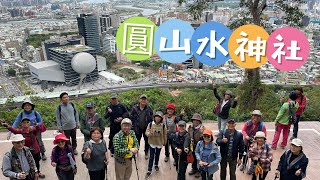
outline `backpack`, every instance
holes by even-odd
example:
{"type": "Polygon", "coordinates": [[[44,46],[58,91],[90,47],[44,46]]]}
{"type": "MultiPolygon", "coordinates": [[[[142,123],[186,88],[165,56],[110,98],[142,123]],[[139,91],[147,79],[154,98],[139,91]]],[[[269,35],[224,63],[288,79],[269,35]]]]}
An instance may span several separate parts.
{"type": "Polygon", "coordinates": [[[295,114],[293,111],[294,104],[293,103],[289,103],[289,124],[294,124],[296,119],[295,114]]]}
{"type": "MultiPolygon", "coordinates": [[[[56,163],[58,167],[59,164],[59,154],[60,148],[59,147],[55,147],[55,158],[57,162],[56,163]]],[[[67,150],[66,154],[70,153],[71,151],[71,149],[72,147],[68,145],[66,145],[67,147],[66,152],[67,150]]]]}
{"type": "MultiPolygon", "coordinates": [[[[149,126],[149,128],[150,130],[152,126],[152,122],[150,122],[148,126],[149,126]]],[[[165,129],[165,125],[163,123],[163,132],[165,129]]]]}
{"type": "MultiPolygon", "coordinates": [[[[74,110],[74,114],[75,120],[76,122],[76,111],[75,106],[73,102],[69,102],[72,106],[74,110]]],[[[60,116],[60,123],[62,126],[61,115],[61,104],[59,104],[58,109],[60,116]]]]}
{"type": "MultiPolygon", "coordinates": [[[[82,162],[85,164],[87,164],[87,162],[84,157],[84,154],[86,153],[82,153],[81,156],[82,162]]],[[[93,150],[93,146],[91,141],[89,141],[89,146],[88,147],[92,150],[93,150]]],[[[104,139],[102,139],[102,142],[103,144],[106,148],[107,150],[107,146],[106,143],[104,139]]]]}
{"type": "MultiPolygon", "coordinates": [[[[246,130],[249,136],[251,135],[249,134],[250,132],[248,131],[252,131],[253,124],[251,120],[249,120],[246,122],[250,124],[248,125],[246,130]]],[[[264,125],[262,121],[259,122],[258,131],[262,131],[263,127],[263,125],[264,125]]]]}

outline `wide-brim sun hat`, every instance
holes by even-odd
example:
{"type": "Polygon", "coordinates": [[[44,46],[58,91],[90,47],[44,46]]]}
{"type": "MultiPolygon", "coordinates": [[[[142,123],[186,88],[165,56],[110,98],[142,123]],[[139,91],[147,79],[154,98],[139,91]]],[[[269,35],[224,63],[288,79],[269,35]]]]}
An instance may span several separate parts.
{"type": "Polygon", "coordinates": [[[121,126],[123,124],[128,124],[132,125],[132,121],[128,118],[124,118],[121,122],[121,126]]]}
{"type": "Polygon", "coordinates": [[[23,108],[21,109],[24,109],[24,105],[28,103],[29,104],[32,106],[32,110],[34,110],[35,106],[30,99],[25,99],[24,102],[23,102],[21,107],[23,108]]]}
{"type": "Polygon", "coordinates": [[[255,115],[263,116],[262,115],[262,114],[260,110],[255,110],[250,114],[255,115]]]}
{"type": "Polygon", "coordinates": [[[59,140],[62,140],[66,142],[70,140],[64,135],[66,134],[59,134],[55,136],[55,139],[53,143],[56,144],[57,144],[59,140]]]}
{"type": "Polygon", "coordinates": [[[26,139],[22,136],[24,135],[19,134],[15,134],[15,136],[14,134],[11,141],[14,142],[19,142],[24,140],[26,139]]]}
{"type": "Polygon", "coordinates": [[[254,139],[258,138],[262,138],[266,139],[265,133],[261,131],[257,131],[259,132],[255,132],[257,133],[255,134],[254,139]]]}

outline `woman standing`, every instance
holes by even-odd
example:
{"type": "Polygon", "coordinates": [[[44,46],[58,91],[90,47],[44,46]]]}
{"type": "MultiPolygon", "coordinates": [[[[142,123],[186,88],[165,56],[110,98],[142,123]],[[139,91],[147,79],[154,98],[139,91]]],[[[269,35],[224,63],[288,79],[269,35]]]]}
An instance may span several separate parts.
{"type": "Polygon", "coordinates": [[[36,123],[35,126],[30,126],[30,119],[26,118],[23,118],[21,121],[21,129],[16,129],[12,127],[6,123],[2,123],[2,125],[6,127],[9,131],[15,134],[22,134],[25,139],[25,146],[29,147],[38,170],[39,178],[45,178],[45,175],[41,173],[40,172],[40,162],[41,158],[40,153],[40,148],[36,138],[37,133],[41,132],[41,130],[39,124],[36,123]]]}
{"type": "Polygon", "coordinates": [[[305,177],[306,177],[306,169],[308,165],[308,159],[302,150],[302,141],[297,138],[292,140],[290,150],[285,151],[284,153],[281,157],[275,174],[278,178],[280,175],[280,180],[300,180],[305,177]]]}
{"type": "MultiPolygon", "coordinates": [[[[259,174],[259,180],[264,180],[271,169],[270,169],[273,156],[271,149],[267,143],[266,144],[266,140],[265,133],[261,131],[258,131],[255,136],[254,139],[255,141],[252,143],[250,148],[249,149],[249,156],[252,160],[254,163],[255,166],[256,164],[257,166],[258,162],[262,169],[262,174],[259,174]]],[[[252,180],[256,180],[257,179],[257,175],[254,173],[253,172],[252,180]]]]}
{"type": "Polygon", "coordinates": [[[77,172],[77,168],[74,164],[74,169],[72,168],[72,164],[68,155],[70,153],[74,162],[75,162],[74,154],[73,150],[71,146],[66,144],[69,140],[64,134],[59,134],[55,136],[54,144],[57,145],[53,148],[51,156],[51,165],[56,168],[56,172],[59,180],[74,180],[74,177],[77,172]]]}
{"type": "Polygon", "coordinates": [[[195,155],[198,162],[198,170],[199,168],[201,174],[202,180],[211,180],[213,179],[213,175],[219,168],[219,164],[221,160],[221,155],[217,145],[213,140],[212,131],[207,129],[208,130],[204,130],[203,135],[203,140],[199,141],[196,146],[195,155]]]}
{"type": "Polygon", "coordinates": [[[108,150],[106,144],[106,142],[102,139],[103,131],[99,128],[97,127],[93,127],[90,132],[90,136],[91,140],[85,142],[82,152],[83,160],[86,164],[86,166],[89,170],[90,180],[104,180],[105,178],[105,169],[108,164],[109,160],[108,150]]]}

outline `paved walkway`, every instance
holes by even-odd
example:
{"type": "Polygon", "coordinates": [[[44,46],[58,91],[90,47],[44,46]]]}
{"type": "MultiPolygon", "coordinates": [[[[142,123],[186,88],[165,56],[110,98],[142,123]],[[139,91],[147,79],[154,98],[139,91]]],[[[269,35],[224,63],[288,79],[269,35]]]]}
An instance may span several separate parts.
{"type": "MultiPolygon", "coordinates": [[[[318,153],[320,152],[320,122],[302,122],[300,126],[299,136],[303,141],[304,145],[303,146],[304,151],[309,159],[309,165],[307,169],[307,175],[306,180],[314,180],[318,179],[317,175],[320,162],[320,157],[318,153]]],[[[172,180],[176,180],[176,172],[172,163],[170,168],[169,163],[164,162],[164,149],[163,147],[161,154],[159,165],[161,171],[152,173],[150,180],[161,179],[172,180]]],[[[143,180],[147,170],[147,165],[148,161],[144,158],[143,148],[141,147],[139,155],[137,158],[138,171],[140,179],[143,180]]],[[[46,179],[52,180],[57,179],[54,169],[50,164],[50,160],[41,162],[41,171],[46,175],[46,179]]],[[[85,165],[81,161],[81,157],[79,154],[76,158],[78,169],[78,173],[75,179],[84,180],[90,179],[85,165]]],[[[3,154],[8,151],[9,151],[12,146],[10,142],[6,141],[6,135],[3,131],[0,135],[0,162],[2,165],[3,154]]],[[[43,134],[44,141],[47,151],[46,155],[50,157],[53,146],[54,132],[50,130],[43,134]]],[[[273,180],[275,170],[281,155],[283,154],[284,150],[280,149],[273,151],[274,155],[272,165],[272,169],[267,176],[267,180],[273,180]]],[[[265,123],[267,126],[267,142],[271,143],[274,133],[274,123],[265,123]]],[[[108,180],[115,180],[114,165],[114,160],[112,157],[108,167],[108,180]]],[[[237,169],[236,175],[238,180],[247,180],[251,179],[251,176],[244,174],[237,169]]],[[[82,134],[78,131],[78,146],[77,150],[80,152],[82,148],[83,140],[82,134]]],[[[203,123],[207,128],[211,129],[215,132],[217,132],[217,123],[203,123]]],[[[134,165],[133,167],[132,180],[137,180],[137,174],[134,165]]],[[[220,172],[214,173],[214,179],[218,180],[220,172]]],[[[197,179],[192,176],[186,175],[186,179],[188,180],[197,179]]],[[[236,128],[239,130],[243,127],[243,123],[239,123],[236,128]]],[[[110,129],[106,129],[105,134],[107,138],[110,129]]],[[[1,172],[0,179],[6,179],[1,172]]],[[[187,172],[192,167],[189,164],[187,172]]],[[[174,162],[171,157],[171,163],[174,162]]],[[[288,144],[287,148],[289,148],[288,144]]]]}

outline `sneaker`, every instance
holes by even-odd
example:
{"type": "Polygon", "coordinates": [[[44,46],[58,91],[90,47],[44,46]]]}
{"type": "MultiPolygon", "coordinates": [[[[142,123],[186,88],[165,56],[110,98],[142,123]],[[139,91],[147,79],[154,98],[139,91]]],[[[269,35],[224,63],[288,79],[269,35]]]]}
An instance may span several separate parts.
{"type": "Polygon", "coordinates": [[[46,155],[43,153],[42,152],[41,157],[42,161],[46,161],[47,159],[46,155]]]}
{"type": "Polygon", "coordinates": [[[74,151],[74,155],[78,155],[78,152],[75,148],[74,151]]]}
{"type": "Polygon", "coordinates": [[[164,160],[166,162],[168,162],[169,158],[169,157],[166,156],[164,160]]]}
{"type": "Polygon", "coordinates": [[[146,161],[149,157],[148,156],[148,152],[146,152],[145,155],[145,159],[146,161]]]}
{"type": "Polygon", "coordinates": [[[114,154],[111,154],[111,157],[114,157],[114,154]]]}
{"type": "Polygon", "coordinates": [[[174,166],[176,166],[176,162],[174,160],[173,165],[174,166]]]}
{"type": "Polygon", "coordinates": [[[285,149],[287,147],[285,146],[281,146],[281,149],[285,149]]]}
{"type": "Polygon", "coordinates": [[[149,170],[146,174],[145,179],[147,179],[151,176],[152,172],[149,172],[149,170]]]}
{"type": "Polygon", "coordinates": [[[156,171],[159,171],[159,166],[156,165],[155,168],[156,171]]]}
{"type": "Polygon", "coordinates": [[[45,179],[45,175],[39,172],[39,178],[43,179],[44,177],[45,179]]]}
{"type": "Polygon", "coordinates": [[[242,163],[239,168],[240,171],[243,171],[244,169],[244,165],[242,163]]]}
{"type": "Polygon", "coordinates": [[[193,169],[187,174],[192,175],[193,175],[197,173],[198,171],[193,169]]]}

